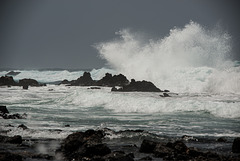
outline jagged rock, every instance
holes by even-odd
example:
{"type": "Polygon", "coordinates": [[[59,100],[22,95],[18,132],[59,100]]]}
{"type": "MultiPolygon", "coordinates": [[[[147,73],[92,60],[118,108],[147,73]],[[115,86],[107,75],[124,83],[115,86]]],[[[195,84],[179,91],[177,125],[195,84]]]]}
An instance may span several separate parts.
{"type": "Polygon", "coordinates": [[[15,76],[21,73],[22,72],[20,72],[11,71],[7,73],[6,76],[10,76],[8,75],[12,76],[15,76]]]}
{"type": "Polygon", "coordinates": [[[95,85],[95,81],[91,78],[91,74],[88,72],[84,72],[83,76],[82,76],[75,81],[74,81],[70,84],[73,86],[91,86],[95,85]]]}
{"type": "Polygon", "coordinates": [[[6,114],[4,113],[9,113],[9,112],[6,107],[7,106],[0,106],[0,113],[6,114]]]}
{"type": "Polygon", "coordinates": [[[141,92],[161,92],[161,90],[155,86],[152,82],[144,81],[145,80],[141,81],[136,81],[133,79],[132,79],[129,85],[124,85],[123,87],[116,90],[116,88],[113,88],[112,91],[128,92],[136,91],[141,92]]]}
{"type": "Polygon", "coordinates": [[[0,111],[0,117],[2,117],[4,119],[25,119],[27,115],[26,113],[22,114],[17,114],[19,113],[14,114],[10,115],[12,114],[2,113],[0,111]]]}
{"type": "Polygon", "coordinates": [[[5,85],[9,86],[13,86],[16,85],[16,82],[14,81],[12,76],[3,76],[1,77],[0,78],[0,86],[5,86],[5,85]]]}
{"type": "Polygon", "coordinates": [[[240,137],[236,138],[235,138],[233,142],[232,148],[232,152],[235,153],[240,153],[240,137]]]}
{"type": "Polygon", "coordinates": [[[112,74],[106,73],[104,77],[100,80],[95,83],[99,86],[109,86],[107,87],[122,86],[127,85],[129,82],[125,76],[121,74],[112,76],[112,74]]]}

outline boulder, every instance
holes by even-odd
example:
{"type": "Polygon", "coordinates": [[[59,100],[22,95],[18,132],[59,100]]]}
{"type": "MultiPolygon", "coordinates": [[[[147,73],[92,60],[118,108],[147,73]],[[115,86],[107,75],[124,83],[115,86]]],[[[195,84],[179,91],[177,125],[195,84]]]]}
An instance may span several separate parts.
{"type": "Polygon", "coordinates": [[[0,106],[0,113],[5,114],[5,113],[9,113],[9,112],[6,107],[7,106],[0,106]]]}
{"type": "Polygon", "coordinates": [[[69,160],[76,159],[80,160],[85,157],[89,158],[93,158],[97,156],[104,156],[111,153],[111,151],[106,145],[102,143],[102,139],[104,136],[103,132],[102,131],[88,130],[85,132],[78,132],[71,134],[65,139],[60,148],[60,149],[56,151],[59,152],[63,153],[65,157],[69,160]]]}
{"type": "Polygon", "coordinates": [[[17,84],[13,79],[13,77],[11,76],[3,76],[1,77],[0,78],[0,86],[5,86],[5,85],[9,86],[13,86],[17,84]]]}
{"type": "Polygon", "coordinates": [[[19,80],[19,81],[18,85],[21,86],[40,86],[40,85],[36,80],[32,79],[25,79],[27,78],[23,79],[19,80]]]}
{"type": "Polygon", "coordinates": [[[144,81],[136,81],[133,79],[132,79],[129,85],[125,85],[121,88],[116,90],[116,88],[113,88],[112,91],[127,92],[135,92],[133,91],[142,92],[160,92],[162,91],[158,88],[151,82],[143,80],[144,81]]]}
{"type": "Polygon", "coordinates": [[[236,138],[235,138],[233,142],[232,148],[232,152],[235,153],[240,153],[240,137],[236,138]]]}
{"type": "Polygon", "coordinates": [[[104,77],[100,80],[95,83],[99,86],[106,86],[110,87],[119,86],[123,86],[129,84],[129,82],[127,78],[123,75],[121,74],[112,76],[112,74],[106,73],[104,77]]]}

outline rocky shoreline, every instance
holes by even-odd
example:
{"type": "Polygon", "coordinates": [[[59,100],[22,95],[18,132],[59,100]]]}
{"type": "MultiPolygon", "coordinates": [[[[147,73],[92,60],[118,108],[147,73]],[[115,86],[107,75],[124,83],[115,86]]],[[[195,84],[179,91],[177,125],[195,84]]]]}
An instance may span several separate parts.
{"type": "Polygon", "coordinates": [[[229,161],[236,161],[240,159],[240,138],[236,138],[230,143],[226,139],[224,143],[217,140],[202,140],[188,136],[184,136],[180,138],[161,138],[161,136],[154,136],[154,135],[142,130],[126,130],[117,132],[106,128],[94,130],[90,129],[86,131],[75,132],[69,135],[64,140],[23,138],[19,135],[11,137],[0,135],[0,161],[7,160],[17,161],[26,160],[36,160],[73,161],[71,160],[80,161],[120,161],[149,160],[194,160],[229,161]],[[230,144],[232,146],[222,150],[198,148],[190,146],[188,146],[193,143],[209,145],[214,143],[217,144],[221,143],[226,145],[230,144]],[[118,138],[111,138],[112,135],[123,136],[118,138]],[[147,138],[146,134],[150,134],[147,138]]]}
{"type": "MultiPolygon", "coordinates": [[[[0,161],[10,160],[14,161],[29,160],[49,160],[62,161],[66,160],[71,161],[73,160],[78,161],[123,161],[146,160],[197,160],[226,161],[235,161],[240,160],[240,138],[235,138],[233,141],[228,138],[218,138],[217,140],[206,138],[198,138],[185,135],[180,138],[171,138],[171,137],[155,135],[143,130],[132,130],[116,131],[106,128],[93,130],[91,129],[84,131],[74,132],[62,140],[58,139],[37,138],[24,138],[20,135],[11,136],[7,136],[8,131],[0,131],[0,161]],[[218,148],[206,148],[210,145],[218,146],[218,148]]],[[[0,113],[2,117],[10,112],[8,110],[5,106],[0,106],[0,113]]],[[[23,130],[29,130],[29,128],[22,124],[17,127],[23,130]]],[[[6,119],[24,119],[23,117],[17,118],[10,117],[6,119]]],[[[4,125],[10,127],[15,127],[12,125],[4,125]]]]}

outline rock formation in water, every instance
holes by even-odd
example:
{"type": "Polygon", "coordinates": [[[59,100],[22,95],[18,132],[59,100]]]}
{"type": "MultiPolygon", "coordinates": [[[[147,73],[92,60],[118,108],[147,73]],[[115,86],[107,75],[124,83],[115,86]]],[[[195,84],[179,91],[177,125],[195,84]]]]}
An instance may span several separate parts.
{"type": "Polygon", "coordinates": [[[131,84],[125,85],[121,88],[117,89],[113,87],[112,90],[112,91],[127,92],[137,92],[135,91],[140,92],[160,92],[162,91],[158,88],[151,82],[143,80],[144,81],[135,81],[133,78],[130,83],[131,84]]]}

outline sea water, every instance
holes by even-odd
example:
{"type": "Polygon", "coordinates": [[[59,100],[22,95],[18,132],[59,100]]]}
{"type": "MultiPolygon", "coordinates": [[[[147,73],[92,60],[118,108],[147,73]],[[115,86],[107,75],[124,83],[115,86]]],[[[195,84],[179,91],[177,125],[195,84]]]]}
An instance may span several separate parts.
{"type": "MultiPolygon", "coordinates": [[[[144,80],[151,81],[162,90],[166,89],[170,90],[169,97],[161,97],[162,93],[148,92],[111,92],[111,87],[101,87],[101,89],[88,89],[88,87],[58,85],[54,84],[48,84],[42,87],[31,87],[27,90],[23,90],[22,87],[0,87],[0,105],[6,105],[10,113],[27,113],[27,119],[5,120],[1,118],[0,127],[3,131],[8,130],[6,134],[10,136],[17,135],[22,135],[23,137],[40,138],[64,138],[69,134],[75,131],[83,131],[89,129],[94,129],[109,128],[116,131],[131,129],[133,130],[140,129],[159,136],[178,137],[185,135],[200,137],[218,138],[223,137],[234,138],[240,136],[240,70],[239,63],[235,62],[230,59],[231,52],[230,37],[228,34],[217,29],[209,30],[194,22],[191,22],[183,28],[173,28],[166,37],[156,40],[142,40],[134,33],[128,30],[122,30],[118,32],[119,38],[109,41],[95,44],[100,56],[108,62],[108,66],[105,68],[90,70],[91,75],[94,80],[99,80],[107,73],[117,74],[121,73],[127,76],[128,79],[144,80]],[[30,129],[24,130],[16,127],[20,124],[24,124],[30,129]],[[10,124],[15,127],[6,126],[10,124]]],[[[17,81],[24,78],[31,78],[43,83],[47,83],[59,81],[66,79],[71,80],[77,79],[82,75],[84,71],[52,70],[14,70],[22,73],[13,77],[17,81]]],[[[1,71],[0,75],[4,75],[10,71],[1,71]]]]}

